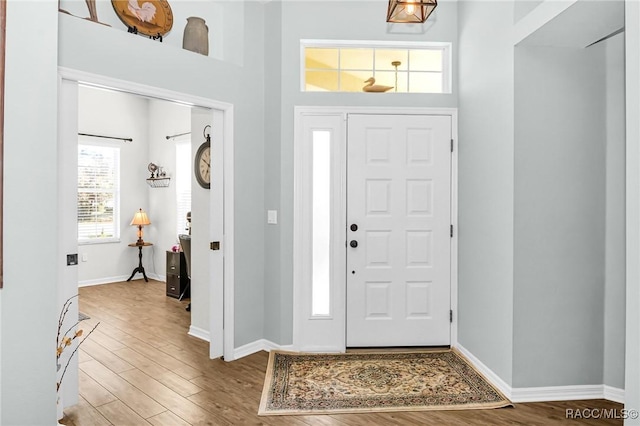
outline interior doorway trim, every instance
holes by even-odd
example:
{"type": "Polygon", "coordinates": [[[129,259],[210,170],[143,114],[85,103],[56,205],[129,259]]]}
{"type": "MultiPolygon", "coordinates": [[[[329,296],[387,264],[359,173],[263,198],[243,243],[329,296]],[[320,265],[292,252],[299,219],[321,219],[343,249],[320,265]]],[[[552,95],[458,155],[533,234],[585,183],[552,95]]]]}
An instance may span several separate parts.
{"type": "MultiPolygon", "coordinates": [[[[234,114],[234,109],[232,104],[211,99],[123,80],[63,67],[58,67],[59,81],[67,80],[94,86],[118,90],[127,93],[178,103],[185,105],[206,108],[223,112],[224,189],[224,259],[223,282],[216,282],[210,283],[210,294],[224,295],[220,298],[210,297],[209,309],[210,327],[210,356],[215,357],[223,355],[225,360],[230,361],[234,359],[234,207],[234,136],[233,132],[234,114]],[[222,320],[215,321],[211,312],[223,312],[222,320]]],[[[63,117],[58,117],[59,124],[63,117]]]]}
{"type": "MultiPolygon", "coordinates": [[[[331,342],[325,341],[320,343],[309,341],[309,335],[316,336],[329,333],[318,333],[322,323],[334,322],[333,330],[346,328],[346,312],[345,308],[346,290],[346,282],[342,282],[336,289],[341,295],[341,301],[331,316],[310,318],[308,314],[309,300],[302,283],[306,282],[305,274],[309,272],[304,268],[309,262],[305,255],[305,247],[310,243],[305,228],[309,213],[305,200],[308,183],[308,169],[305,165],[309,155],[302,143],[306,127],[305,117],[339,117],[342,125],[333,124],[330,129],[339,139],[339,143],[346,152],[347,129],[346,122],[349,114],[412,115],[451,116],[451,133],[453,148],[451,159],[451,223],[454,229],[450,252],[451,259],[450,272],[451,282],[450,305],[453,312],[450,331],[450,347],[457,347],[458,275],[458,150],[458,112],[456,108],[385,107],[329,106],[295,106],[294,111],[294,181],[293,268],[293,350],[302,351],[346,352],[346,339],[338,334],[331,338],[331,342]],[[308,326],[314,328],[310,335],[308,326]]],[[[346,254],[346,247],[334,243],[333,249],[342,251],[346,254]]],[[[340,214],[344,217],[346,227],[346,210],[340,214]]],[[[346,168],[346,160],[340,167],[346,168]]],[[[342,172],[344,178],[345,168],[342,172]]]]}

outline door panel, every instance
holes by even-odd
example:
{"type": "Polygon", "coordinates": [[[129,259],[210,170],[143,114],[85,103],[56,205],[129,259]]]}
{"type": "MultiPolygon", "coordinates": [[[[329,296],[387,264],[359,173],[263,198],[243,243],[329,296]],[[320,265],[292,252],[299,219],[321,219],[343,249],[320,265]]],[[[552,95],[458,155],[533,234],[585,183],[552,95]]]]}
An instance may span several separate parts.
{"type": "Polygon", "coordinates": [[[451,118],[446,116],[392,115],[350,115],[348,120],[347,165],[347,235],[349,243],[347,249],[347,346],[407,346],[450,345],[450,293],[451,155],[450,151],[451,118]]]}

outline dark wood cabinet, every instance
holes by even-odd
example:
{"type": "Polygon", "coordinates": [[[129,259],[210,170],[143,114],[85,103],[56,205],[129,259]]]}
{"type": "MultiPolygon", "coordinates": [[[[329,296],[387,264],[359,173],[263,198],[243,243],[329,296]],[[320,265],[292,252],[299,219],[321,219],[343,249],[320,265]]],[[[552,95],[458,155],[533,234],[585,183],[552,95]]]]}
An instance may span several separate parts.
{"type": "MultiPolygon", "coordinates": [[[[179,252],[167,251],[166,256],[166,295],[172,297],[179,298],[180,296],[187,286],[189,278],[187,274],[185,257],[183,252],[179,252]]],[[[189,291],[187,291],[184,296],[189,298],[189,291]]]]}

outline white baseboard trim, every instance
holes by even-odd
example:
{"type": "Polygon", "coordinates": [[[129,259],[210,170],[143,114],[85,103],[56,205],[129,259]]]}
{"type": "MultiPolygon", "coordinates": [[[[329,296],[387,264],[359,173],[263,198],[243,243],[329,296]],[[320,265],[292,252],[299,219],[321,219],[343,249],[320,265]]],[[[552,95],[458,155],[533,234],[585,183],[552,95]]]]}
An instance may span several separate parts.
{"type": "Polygon", "coordinates": [[[129,275],[121,275],[123,276],[105,277],[96,279],[88,280],[83,280],[78,282],[78,287],[84,287],[98,285],[107,284],[126,281],[129,277],[129,275]]]}
{"type": "Polygon", "coordinates": [[[345,353],[345,349],[340,347],[330,346],[304,346],[306,347],[296,349],[298,352],[309,353],[332,354],[345,353]]]}
{"type": "Polygon", "coordinates": [[[234,360],[262,351],[269,352],[273,350],[291,350],[293,345],[279,345],[270,341],[266,339],[260,339],[255,341],[234,349],[234,360]]]}
{"type": "Polygon", "coordinates": [[[624,404],[625,400],[625,389],[615,388],[604,384],[604,398],[608,400],[624,404]]]}
{"type": "Polygon", "coordinates": [[[624,390],[601,384],[599,385],[579,385],[561,386],[518,388],[513,388],[503,380],[469,351],[461,345],[457,343],[454,347],[468,359],[475,368],[479,371],[510,400],[515,403],[534,402],[575,400],[596,399],[605,399],[620,403],[624,403],[624,390]]]}
{"type": "MultiPolygon", "coordinates": [[[[123,276],[106,277],[95,279],[87,280],[83,280],[78,282],[78,287],[84,287],[98,285],[107,284],[126,281],[131,275],[121,275],[123,276]]],[[[159,281],[166,281],[165,277],[154,273],[147,273],[147,277],[154,280],[159,281]]],[[[135,279],[141,279],[141,276],[136,275],[135,279]]]]}
{"type": "Polygon", "coordinates": [[[513,388],[510,398],[512,402],[533,402],[556,401],[576,400],[599,399],[604,399],[604,389],[603,385],[571,385],[569,386],[535,387],[525,388],[513,388]]]}
{"type": "Polygon", "coordinates": [[[469,360],[474,367],[492,384],[509,399],[512,400],[511,396],[512,390],[511,386],[509,385],[476,357],[471,352],[458,343],[453,347],[456,349],[469,360]]]}
{"type": "Polygon", "coordinates": [[[208,331],[192,325],[189,328],[188,335],[192,336],[205,341],[210,342],[210,335],[209,331],[208,331]]]}

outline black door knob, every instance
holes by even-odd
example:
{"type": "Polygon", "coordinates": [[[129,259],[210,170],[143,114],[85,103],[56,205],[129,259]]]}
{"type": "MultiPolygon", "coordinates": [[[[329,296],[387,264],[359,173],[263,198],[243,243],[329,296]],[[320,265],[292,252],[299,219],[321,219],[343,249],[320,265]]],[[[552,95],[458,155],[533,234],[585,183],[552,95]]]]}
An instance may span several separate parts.
{"type": "Polygon", "coordinates": [[[356,248],[358,246],[358,242],[356,240],[352,240],[350,241],[350,245],[352,248],[356,248]]]}
{"type": "Polygon", "coordinates": [[[354,232],[358,230],[358,226],[356,224],[352,224],[350,227],[350,230],[354,232]]]}

